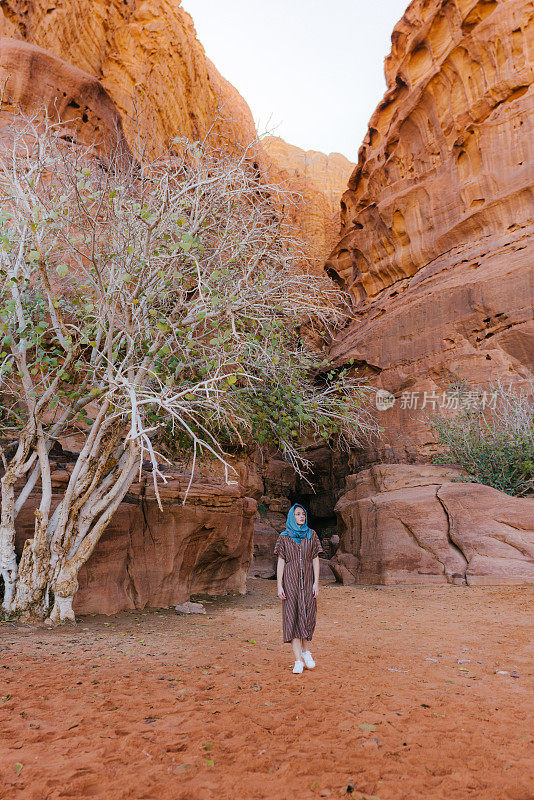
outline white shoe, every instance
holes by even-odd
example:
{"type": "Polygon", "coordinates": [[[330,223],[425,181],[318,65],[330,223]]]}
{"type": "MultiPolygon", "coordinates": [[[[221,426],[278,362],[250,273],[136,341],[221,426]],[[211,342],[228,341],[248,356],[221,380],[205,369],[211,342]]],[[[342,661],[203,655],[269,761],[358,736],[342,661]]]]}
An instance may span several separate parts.
{"type": "Polygon", "coordinates": [[[304,663],[301,659],[297,659],[293,668],[292,672],[298,674],[303,672],[304,668],[304,663]]]}
{"type": "Polygon", "coordinates": [[[302,658],[307,668],[312,669],[316,666],[315,662],[310,651],[308,650],[306,651],[302,651],[302,658]]]}

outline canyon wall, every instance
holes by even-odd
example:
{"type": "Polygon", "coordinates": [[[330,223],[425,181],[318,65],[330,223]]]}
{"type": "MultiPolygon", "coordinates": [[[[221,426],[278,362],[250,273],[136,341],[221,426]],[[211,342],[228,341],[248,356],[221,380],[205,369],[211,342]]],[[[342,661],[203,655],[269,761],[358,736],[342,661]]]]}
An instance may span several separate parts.
{"type": "MultiPolygon", "coordinates": [[[[248,147],[257,138],[254,121],[247,103],[239,93],[219,72],[207,56],[196,36],[193,20],[178,0],[61,0],[53,3],[36,0],[0,0],[0,34],[41,48],[48,53],[48,61],[43,52],[28,61],[12,66],[13,77],[32,87],[37,99],[42,91],[48,97],[57,82],[53,69],[48,72],[53,56],[91,76],[105,91],[119,115],[126,137],[133,149],[138,148],[137,133],[153,152],[159,152],[176,135],[196,140],[208,136],[215,147],[227,151],[248,147]]],[[[274,137],[269,137],[248,151],[266,180],[284,185],[295,200],[285,208],[289,220],[302,240],[315,269],[320,270],[326,256],[333,246],[339,227],[339,199],[354,166],[340,154],[307,153],[274,137]]],[[[75,80],[69,98],[71,115],[76,106],[77,84],[75,80]]]]}
{"type": "Polygon", "coordinates": [[[426,464],[438,446],[425,417],[445,405],[448,388],[459,381],[486,389],[499,377],[505,385],[527,386],[534,377],[534,266],[532,262],[534,219],[534,3],[524,0],[414,0],[393,32],[391,53],[384,63],[388,90],[373,115],[341,205],[341,238],[325,265],[330,276],[353,295],[353,318],[336,339],[329,353],[335,366],[355,362],[386,400],[376,412],[384,431],[382,439],[356,455],[361,471],[349,476],[336,506],[341,545],[330,562],[338,580],[350,583],[451,583],[456,585],[534,583],[534,499],[514,498],[483,485],[459,482],[458,470],[426,464]]]}
{"type": "Polygon", "coordinates": [[[378,415],[385,430],[383,441],[362,455],[362,462],[425,460],[435,449],[435,440],[422,417],[437,407],[448,384],[458,379],[486,386],[494,377],[520,384],[532,377],[534,369],[534,277],[532,260],[534,149],[534,4],[529,0],[415,0],[393,31],[391,55],[386,59],[387,92],[374,113],[355,168],[341,203],[341,237],[325,266],[330,275],[351,293],[354,303],[353,321],[339,334],[330,352],[333,363],[340,366],[353,358],[377,386],[395,395],[395,405],[378,415]]]}

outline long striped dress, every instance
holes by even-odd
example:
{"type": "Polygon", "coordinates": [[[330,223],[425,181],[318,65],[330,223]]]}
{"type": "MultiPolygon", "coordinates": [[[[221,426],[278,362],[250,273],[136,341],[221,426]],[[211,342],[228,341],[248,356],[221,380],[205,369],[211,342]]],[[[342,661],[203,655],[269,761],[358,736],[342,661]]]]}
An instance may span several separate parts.
{"type": "Polygon", "coordinates": [[[295,638],[304,638],[311,641],[316,624],[317,606],[317,599],[313,597],[313,558],[317,557],[323,550],[316,532],[312,530],[312,536],[298,544],[289,536],[280,534],[273,552],[285,561],[282,583],[286,599],[282,601],[282,614],[283,642],[288,643],[295,638]]]}

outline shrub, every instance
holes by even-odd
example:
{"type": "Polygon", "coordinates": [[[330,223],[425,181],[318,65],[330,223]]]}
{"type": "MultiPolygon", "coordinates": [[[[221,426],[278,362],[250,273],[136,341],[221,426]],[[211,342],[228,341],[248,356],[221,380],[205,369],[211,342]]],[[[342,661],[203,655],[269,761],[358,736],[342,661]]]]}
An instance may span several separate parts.
{"type": "Polygon", "coordinates": [[[462,481],[473,481],[490,486],[514,496],[524,495],[533,487],[534,473],[534,385],[523,391],[504,386],[499,380],[489,391],[483,391],[478,387],[469,389],[462,385],[452,390],[458,399],[456,411],[451,415],[441,412],[430,415],[428,419],[437,436],[443,452],[434,458],[434,463],[454,463],[460,465],[469,473],[469,477],[458,479],[462,481]]]}

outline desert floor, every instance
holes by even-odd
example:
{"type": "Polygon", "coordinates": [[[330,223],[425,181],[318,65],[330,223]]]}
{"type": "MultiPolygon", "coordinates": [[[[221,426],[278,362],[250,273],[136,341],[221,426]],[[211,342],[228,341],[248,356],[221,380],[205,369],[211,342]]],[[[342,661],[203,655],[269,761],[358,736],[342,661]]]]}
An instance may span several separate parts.
{"type": "Polygon", "coordinates": [[[206,603],[207,615],[180,616],[168,610],[81,618],[77,625],[52,629],[3,623],[0,627],[0,798],[8,800],[45,800],[91,798],[150,800],[234,800],[332,797],[439,800],[533,800],[534,790],[532,621],[534,587],[351,587],[321,582],[317,626],[311,648],[318,666],[293,676],[290,646],[281,642],[281,608],[274,581],[251,579],[247,595],[218,598],[206,603]]]}

